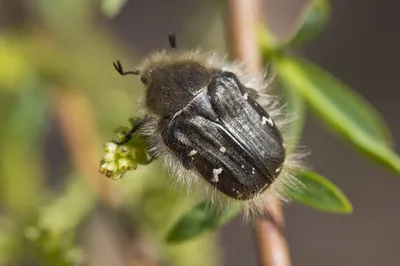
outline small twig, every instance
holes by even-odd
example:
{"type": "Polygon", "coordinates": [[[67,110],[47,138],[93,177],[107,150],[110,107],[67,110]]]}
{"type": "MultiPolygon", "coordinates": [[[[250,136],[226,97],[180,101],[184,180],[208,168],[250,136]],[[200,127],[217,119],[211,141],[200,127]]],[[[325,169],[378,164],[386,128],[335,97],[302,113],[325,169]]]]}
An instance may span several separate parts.
{"type": "Polygon", "coordinates": [[[53,103],[53,109],[75,166],[75,167],[83,176],[103,201],[111,205],[115,205],[118,203],[117,194],[112,192],[112,188],[108,179],[98,173],[99,161],[101,157],[99,148],[101,146],[94,122],[95,118],[91,109],[90,103],[83,92],[76,90],[70,90],[66,88],[55,88],[52,99],[53,103]]]}
{"type": "Polygon", "coordinates": [[[232,40],[231,46],[232,52],[236,59],[238,59],[243,62],[248,70],[253,73],[259,73],[261,68],[261,55],[258,46],[256,42],[257,38],[256,34],[261,20],[261,9],[262,7],[261,0],[228,0],[228,14],[231,42],[232,40]]]}
{"type": "Polygon", "coordinates": [[[263,266],[291,266],[290,259],[288,249],[284,234],[284,220],[283,216],[281,203],[278,201],[270,201],[265,208],[269,215],[264,219],[257,219],[255,223],[254,229],[258,244],[259,264],[263,266]]]}
{"type": "MultiPolygon", "coordinates": [[[[232,50],[235,57],[243,62],[249,71],[255,73],[259,73],[261,69],[261,58],[256,36],[261,20],[261,15],[262,5],[261,0],[228,0],[229,10],[229,22],[232,45],[232,50]]],[[[268,216],[264,219],[258,218],[254,224],[259,257],[259,266],[290,266],[290,261],[287,244],[283,233],[284,221],[280,202],[277,200],[268,203],[265,207],[268,216]]]]}

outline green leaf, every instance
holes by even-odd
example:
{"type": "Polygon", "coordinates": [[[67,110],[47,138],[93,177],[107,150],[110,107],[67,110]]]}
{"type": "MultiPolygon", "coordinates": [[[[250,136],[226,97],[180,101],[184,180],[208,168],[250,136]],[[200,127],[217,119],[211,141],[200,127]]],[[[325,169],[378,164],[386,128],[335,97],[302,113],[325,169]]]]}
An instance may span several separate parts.
{"type": "Polygon", "coordinates": [[[88,186],[82,177],[74,173],[70,178],[65,193],[54,200],[47,206],[41,208],[39,215],[38,227],[47,231],[56,236],[62,235],[63,233],[74,230],[80,223],[90,212],[96,202],[96,198],[94,193],[88,186]]]}
{"type": "Polygon", "coordinates": [[[101,5],[101,9],[104,15],[111,18],[116,16],[127,2],[127,0],[102,0],[101,5]]]}
{"type": "Polygon", "coordinates": [[[320,68],[305,60],[297,58],[287,57],[275,58],[274,63],[278,76],[282,83],[289,87],[297,89],[313,108],[316,113],[322,117],[323,121],[333,129],[344,137],[359,150],[375,160],[400,174],[400,158],[390,149],[390,137],[388,129],[378,113],[374,109],[370,104],[348,87],[320,68]]]}
{"type": "Polygon", "coordinates": [[[39,210],[37,223],[25,228],[25,237],[31,241],[30,243],[34,250],[35,256],[37,256],[47,265],[53,265],[68,266],[77,265],[83,258],[81,249],[76,244],[76,238],[78,234],[77,228],[91,212],[96,202],[96,198],[95,194],[86,183],[83,178],[74,173],[69,179],[65,193],[52,201],[46,206],[44,206],[39,210]]]}
{"type": "Polygon", "coordinates": [[[292,35],[287,40],[284,45],[293,47],[301,45],[313,39],[322,32],[329,22],[330,18],[330,3],[326,0],[311,0],[308,4],[304,10],[297,23],[294,31],[292,35]]]}
{"type": "Polygon", "coordinates": [[[280,51],[280,47],[279,40],[277,40],[276,36],[268,29],[269,28],[261,24],[261,26],[258,30],[257,34],[258,44],[259,42],[261,52],[263,57],[268,59],[268,58],[272,57],[275,53],[279,53],[280,51]]]}
{"type": "Polygon", "coordinates": [[[308,42],[313,39],[322,32],[329,22],[330,18],[330,6],[328,0],[311,0],[307,5],[300,16],[292,33],[285,39],[279,39],[270,31],[268,27],[264,25],[259,28],[258,35],[258,39],[263,56],[267,58],[270,58],[280,54],[285,47],[296,47],[308,42]]]}
{"type": "Polygon", "coordinates": [[[22,248],[21,247],[22,242],[18,233],[16,229],[16,223],[9,218],[5,218],[0,215],[0,265],[11,265],[11,261],[18,255],[18,251],[22,248]]]}
{"type": "Polygon", "coordinates": [[[188,240],[208,231],[219,227],[223,225],[237,215],[240,209],[240,208],[237,204],[233,204],[226,207],[220,208],[214,203],[210,201],[204,201],[196,206],[188,212],[175,224],[173,228],[169,233],[166,238],[168,242],[174,243],[183,241],[188,240]]]}
{"type": "Polygon", "coordinates": [[[37,147],[45,127],[49,120],[49,111],[48,96],[46,90],[43,89],[43,84],[36,76],[29,80],[29,83],[22,86],[18,92],[17,99],[9,118],[7,120],[7,132],[9,135],[5,138],[18,140],[18,144],[28,150],[37,147]]]}
{"type": "Polygon", "coordinates": [[[286,111],[288,114],[288,118],[291,122],[287,127],[285,131],[285,140],[290,144],[288,152],[290,153],[290,149],[294,147],[300,141],[303,129],[306,112],[306,106],[304,100],[301,95],[298,91],[292,88],[283,85],[285,98],[287,105],[286,111]]]}
{"type": "Polygon", "coordinates": [[[304,185],[304,189],[289,189],[289,195],[295,200],[303,204],[321,211],[339,213],[352,213],[352,208],[351,204],[344,194],[332,183],[323,177],[314,172],[306,171],[299,171],[296,176],[304,185]]]}
{"type": "Polygon", "coordinates": [[[0,200],[7,209],[13,212],[17,212],[22,217],[27,217],[34,211],[39,199],[38,194],[41,188],[42,184],[41,180],[43,175],[40,154],[44,133],[49,120],[49,107],[48,96],[43,88],[44,84],[36,77],[32,76],[23,83],[13,96],[2,99],[0,105],[5,108],[2,112],[6,114],[1,122],[0,153],[0,200]]]}
{"type": "Polygon", "coordinates": [[[26,54],[23,53],[21,47],[20,43],[16,40],[12,38],[2,35],[0,38],[0,56],[1,60],[0,69],[0,91],[4,89],[13,90],[19,89],[23,86],[20,86],[24,81],[28,79],[33,75],[34,69],[30,64],[26,54]]]}

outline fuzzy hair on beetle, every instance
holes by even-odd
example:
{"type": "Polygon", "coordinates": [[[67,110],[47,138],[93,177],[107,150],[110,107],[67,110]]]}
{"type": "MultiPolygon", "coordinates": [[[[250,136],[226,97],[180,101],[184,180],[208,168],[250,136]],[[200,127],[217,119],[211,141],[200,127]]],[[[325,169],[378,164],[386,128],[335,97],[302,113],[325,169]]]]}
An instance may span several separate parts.
{"type": "Polygon", "coordinates": [[[255,75],[249,74],[239,62],[230,62],[214,53],[205,53],[198,51],[180,51],[176,46],[175,36],[169,35],[171,49],[157,52],[150,55],[133,71],[125,71],[119,61],[113,64],[117,71],[122,75],[130,74],[139,76],[145,88],[143,109],[139,114],[145,118],[132,128],[120,144],[128,142],[134,133],[143,135],[147,139],[149,155],[153,158],[161,158],[172,176],[177,182],[186,186],[203,189],[208,197],[222,206],[227,202],[236,202],[244,206],[245,215],[256,213],[263,213],[266,201],[277,198],[287,200],[287,188],[300,186],[292,171],[300,167],[300,155],[291,148],[291,154],[287,153],[289,141],[285,137],[285,125],[288,120],[276,97],[266,94],[269,85],[263,74],[255,75]]]}

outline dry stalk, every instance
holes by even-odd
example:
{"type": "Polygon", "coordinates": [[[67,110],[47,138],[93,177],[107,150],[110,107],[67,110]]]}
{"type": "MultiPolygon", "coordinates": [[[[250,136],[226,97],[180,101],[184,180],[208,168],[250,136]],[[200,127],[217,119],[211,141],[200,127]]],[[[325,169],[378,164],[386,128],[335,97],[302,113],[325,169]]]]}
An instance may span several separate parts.
{"type": "MultiPolygon", "coordinates": [[[[261,70],[261,57],[257,40],[257,29],[261,22],[262,12],[263,8],[261,0],[228,0],[228,24],[230,28],[232,51],[235,58],[243,62],[247,68],[254,73],[259,73],[261,70]]],[[[255,221],[254,228],[258,249],[259,266],[290,266],[290,260],[286,240],[283,232],[284,222],[281,203],[278,201],[271,201],[265,207],[268,216],[264,218],[259,218],[255,221]]]]}

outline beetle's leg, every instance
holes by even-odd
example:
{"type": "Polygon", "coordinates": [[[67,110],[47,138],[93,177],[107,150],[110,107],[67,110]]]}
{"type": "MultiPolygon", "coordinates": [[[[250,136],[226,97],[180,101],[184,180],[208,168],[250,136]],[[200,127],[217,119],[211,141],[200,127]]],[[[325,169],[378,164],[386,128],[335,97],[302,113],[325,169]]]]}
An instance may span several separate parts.
{"type": "Polygon", "coordinates": [[[129,131],[125,136],[123,140],[115,144],[121,145],[125,144],[131,140],[134,133],[137,131],[147,122],[148,118],[147,117],[142,120],[137,122],[129,131]]]}
{"type": "Polygon", "coordinates": [[[150,164],[151,162],[157,158],[158,157],[155,157],[151,155],[149,155],[150,157],[146,163],[141,163],[144,165],[150,164]]]}
{"type": "MultiPolygon", "coordinates": [[[[117,145],[123,145],[130,141],[132,138],[134,133],[135,133],[144,125],[148,122],[149,118],[147,115],[145,118],[137,122],[130,130],[125,136],[123,140],[119,142],[116,142],[117,145]]],[[[158,157],[148,152],[149,157],[147,162],[141,164],[148,164],[158,157]]]]}

